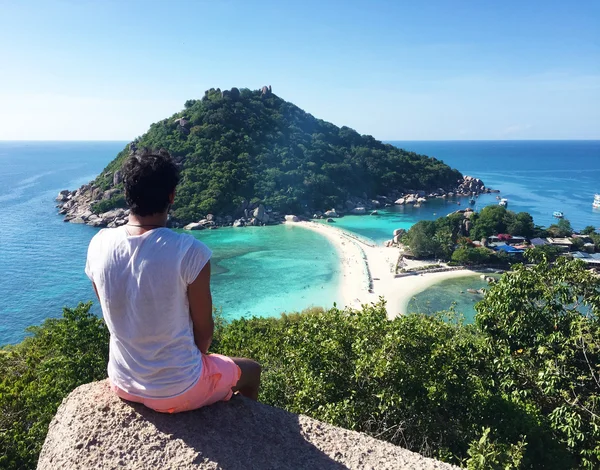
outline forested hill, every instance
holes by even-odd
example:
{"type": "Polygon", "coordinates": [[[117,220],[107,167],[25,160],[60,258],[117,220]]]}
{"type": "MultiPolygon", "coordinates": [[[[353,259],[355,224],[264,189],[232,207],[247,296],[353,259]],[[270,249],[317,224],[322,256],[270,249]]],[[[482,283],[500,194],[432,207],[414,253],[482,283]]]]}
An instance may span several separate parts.
{"type": "MultiPolygon", "coordinates": [[[[172,215],[181,222],[197,220],[209,213],[218,214],[233,214],[244,200],[262,203],[278,211],[302,213],[341,205],[350,197],[373,197],[411,189],[426,190],[455,188],[462,175],[438,160],[402,150],[345,127],[339,127],[317,118],[272,93],[269,87],[261,90],[233,89],[224,91],[212,89],[207,91],[202,99],[186,101],[184,110],[150,126],[148,132],[126,147],[93,183],[105,190],[120,184],[114,174],[133,147],[166,148],[182,165],[182,178],[172,215]]],[[[104,201],[103,208],[107,209],[123,200],[116,190],[110,201],[104,201]]]]}

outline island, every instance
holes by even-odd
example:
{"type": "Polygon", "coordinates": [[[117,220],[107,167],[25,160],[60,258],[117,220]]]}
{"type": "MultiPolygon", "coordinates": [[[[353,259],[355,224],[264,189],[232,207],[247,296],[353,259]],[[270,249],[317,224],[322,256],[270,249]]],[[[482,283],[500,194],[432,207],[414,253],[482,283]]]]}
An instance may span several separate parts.
{"type": "Polygon", "coordinates": [[[142,148],[166,149],[180,166],[182,179],[170,217],[171,226],[198,230],[222,226],[267,225],[283,222],[287,213],[307,217],[334,217],[345,214],[368,214],[386,205],[412,203],[419,204],[422,198],[455,195],[471,196],[490,191],[480,179],[463,175],[439,160],[400,149],[346,127],[340,127],[317,118],[273,93],[270,86],[257,90],[233,88],[229,90],[209,89],[201,99],[186,101],[183,110],[150,126],[147,132],[127,145],[96,179],[74,191],[64,190],[57,196],[59,212],[67,222],[82,223],[98,227],[117,226],[126,223],[128,214],[125,208],[121,165],[130,154],[142,148]]]}

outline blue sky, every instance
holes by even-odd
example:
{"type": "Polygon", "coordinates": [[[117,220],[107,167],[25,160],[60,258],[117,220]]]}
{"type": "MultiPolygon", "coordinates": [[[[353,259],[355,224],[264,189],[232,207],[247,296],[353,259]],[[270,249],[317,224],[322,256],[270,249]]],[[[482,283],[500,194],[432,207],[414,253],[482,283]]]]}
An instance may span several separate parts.
{"type": "Polygon", "coordinates": [[[205,89],[272,85],[273,92],[320,118],[387,140],[522,139],[600,139],[600,1],[426,1],[220,1],[98,0],[26,1],[0,0],[0,140],[129,140],[145,132],[149,124],[180,110],[187,99],[201,97],[205,89]]]}

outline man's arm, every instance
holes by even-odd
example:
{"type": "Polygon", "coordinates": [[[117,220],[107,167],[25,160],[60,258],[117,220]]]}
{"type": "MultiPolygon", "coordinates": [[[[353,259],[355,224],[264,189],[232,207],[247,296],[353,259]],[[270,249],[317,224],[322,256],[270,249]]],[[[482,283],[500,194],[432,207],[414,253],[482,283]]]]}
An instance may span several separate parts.
{"type": "Polygon", "coordinates": [[[93,281],[92,284],[97,297],[99,301],[100,301],[100,300],[97,288],[95,283],[93,281]]]}
{"type": "Polygon", "coordinates": [[[210,260],[201,271],[196,278],[188,287],[188,297],[190,310],[190,314],[192,319],[195,342],[200,351],[204,354],[206,354],[210,346],[212,340],[214,329],[214,323],[212,313],[212,298],[210,288],[210,260]]]}

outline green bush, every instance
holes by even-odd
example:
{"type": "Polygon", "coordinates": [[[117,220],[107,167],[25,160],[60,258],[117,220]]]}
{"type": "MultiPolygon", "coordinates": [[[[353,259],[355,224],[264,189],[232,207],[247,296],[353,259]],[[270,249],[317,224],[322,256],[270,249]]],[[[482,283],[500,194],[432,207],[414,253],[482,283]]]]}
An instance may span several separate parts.
{"type": "Polygon", "coordinates": [[[127,206],[124,194],[114,194],[110,199],[104,200],[94,203],[91,207],[92,212],[96,214],[100,214],[117,208],[123,208],[127,207],[127,206]]]}
{"type": "Polygon", "coordinates": [[[33,334],[18,345],[0,348],[0,468],[15,470],[34,468],[50,422],[62,400],[76,387],[82,384],[105,378],[108,358],[108,332],[103,321],[89,312],[91,302],[72,309],[64,308],[62,319],[48,319],[39,327],[30,327],[29,332],[33,334]]]}

